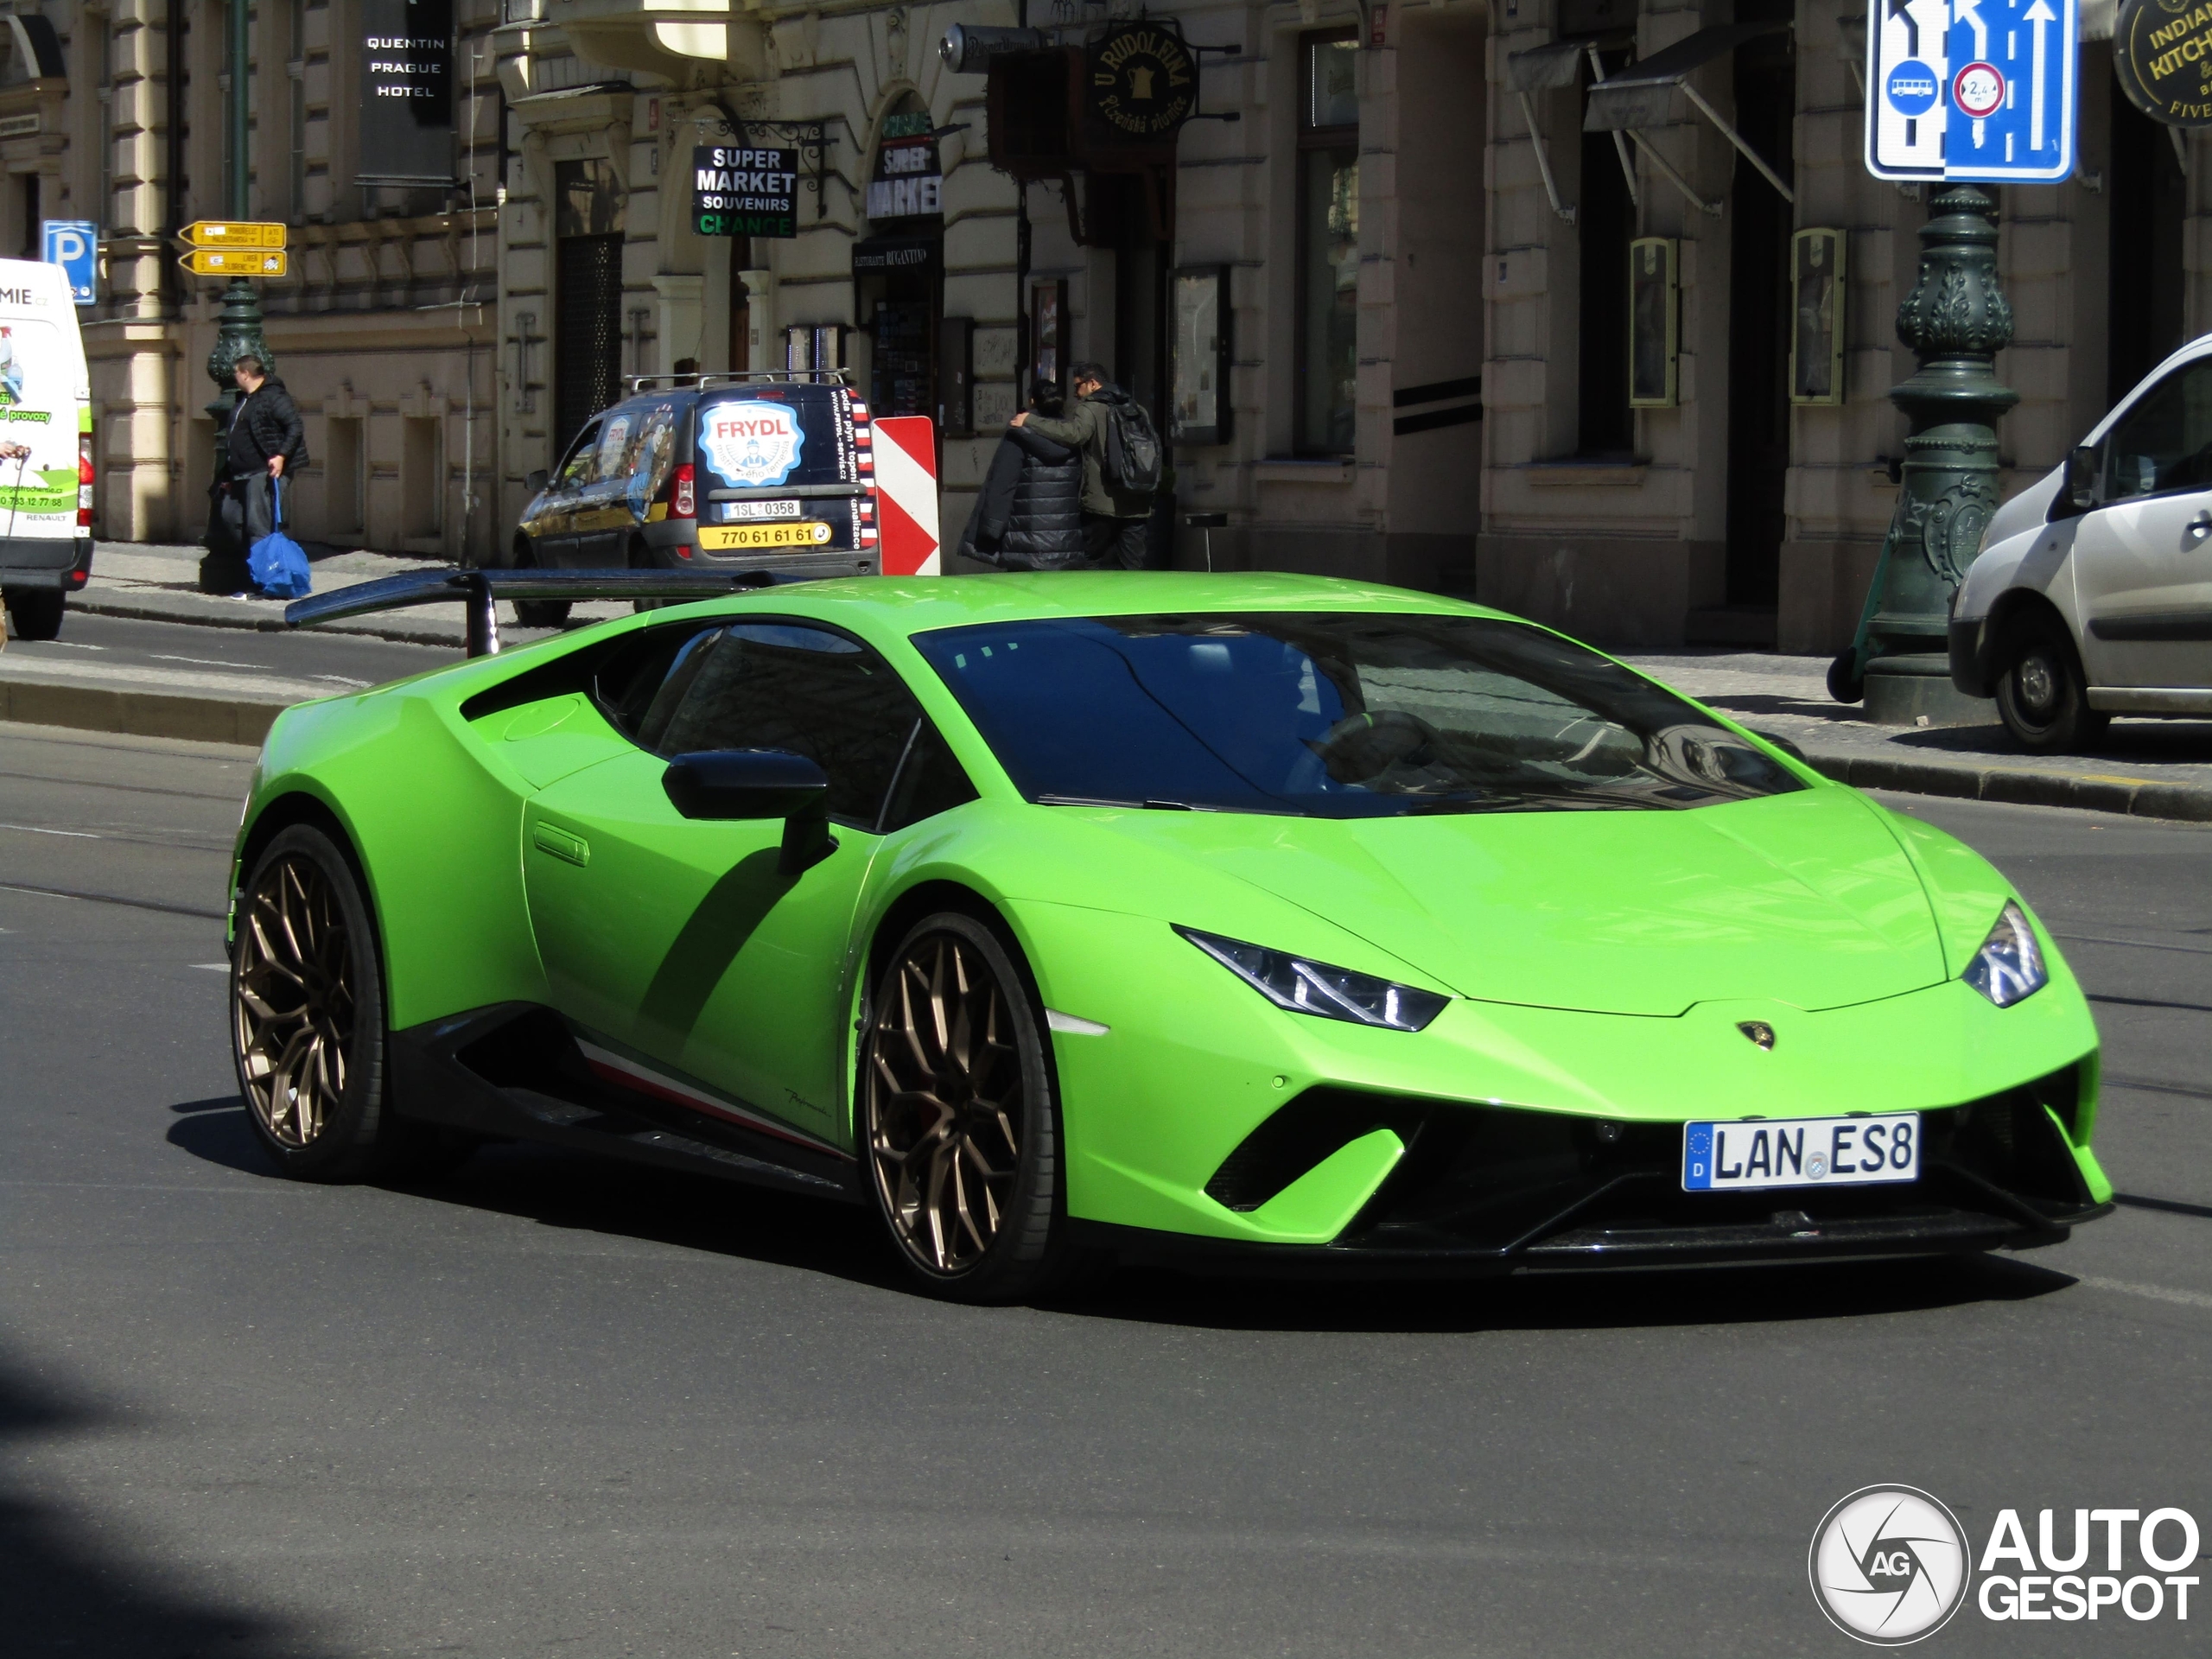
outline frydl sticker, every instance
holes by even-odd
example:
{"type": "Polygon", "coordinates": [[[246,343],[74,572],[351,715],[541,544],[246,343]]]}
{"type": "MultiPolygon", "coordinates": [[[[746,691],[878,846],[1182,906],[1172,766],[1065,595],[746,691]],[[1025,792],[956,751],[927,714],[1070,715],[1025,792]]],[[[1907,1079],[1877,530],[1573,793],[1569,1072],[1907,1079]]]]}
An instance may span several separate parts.
{"type": "Polygon", "coordinates": [[[797,467],[804,435],[794,410],[784,404],[770,402],[734,402],[713,405],[703,417],[700,444],[715,472],[731,486],[761,486],[782,484],[797,467]]]}

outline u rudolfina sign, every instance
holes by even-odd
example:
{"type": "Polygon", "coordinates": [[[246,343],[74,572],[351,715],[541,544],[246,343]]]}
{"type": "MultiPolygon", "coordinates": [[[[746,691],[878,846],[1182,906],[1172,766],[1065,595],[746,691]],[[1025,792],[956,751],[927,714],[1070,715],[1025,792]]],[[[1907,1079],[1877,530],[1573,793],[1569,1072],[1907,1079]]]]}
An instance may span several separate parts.
{"type": "Polygon", "coordinates": [[[1150,20],[1112,24],[1086,50],[1088,102],[1095,133],[1122,143],[1173,146],[1179,130],[1194,109],[1198,83],[1194,60],[1179,30],[1150,20]]]}
{"type": "Polygon", "coordinates": [[[2191,129],[2212,127],[2212,3],[2205,0],[2125,0],[2115,24],[2114,54],[2115,76],[2129,100],[2152,118],[2173,127],[2191,129]]]}

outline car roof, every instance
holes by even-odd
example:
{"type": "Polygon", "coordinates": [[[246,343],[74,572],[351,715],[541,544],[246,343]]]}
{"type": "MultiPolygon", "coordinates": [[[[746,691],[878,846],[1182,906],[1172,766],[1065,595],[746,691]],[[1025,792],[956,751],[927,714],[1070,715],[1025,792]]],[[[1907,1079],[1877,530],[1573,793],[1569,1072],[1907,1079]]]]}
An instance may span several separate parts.
{"type": "Polygon", "coordinates": [[[869,576],[811,582],[760,590],[740,603],[741,610],[805,611],[821,619],[873,626],[911,636],[945,628],[1001,622],[1166,613],[1247,613],[1257,611],[1355,611],[1503,617],[1503,613],[1465,601],[1376,583],[1281,573],[1112,572],[1016,573],[945,576],[869,576]]]}

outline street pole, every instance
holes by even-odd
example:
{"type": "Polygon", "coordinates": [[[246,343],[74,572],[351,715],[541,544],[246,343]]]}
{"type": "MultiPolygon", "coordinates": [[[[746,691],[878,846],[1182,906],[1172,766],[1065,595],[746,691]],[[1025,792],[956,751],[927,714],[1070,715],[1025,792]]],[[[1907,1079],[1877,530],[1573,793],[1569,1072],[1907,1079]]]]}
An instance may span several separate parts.
{"type": "Polygon", "coordinates": [[[1940,724],[1986,706],[1956,691],[1948,682],[1948,627],[1950,607],[1999,502],[1996,422],[2019,397],[1994,377],[1994,356],[2012,337],[2013,319],[1997,274],[1997,201],[1993,189],[1955,181],[1938,187],[1920,236],[1923,250],[1916,284],[1897,314],[1897,337],[1916,352],[1918,370],[1888,394],[1909,420],[1899,499],[1874,573],[1856,638],[1830,668],[1829,690],[1841,702],[1865,698],[1867,718],[1880,724],[1913,725],[1923,715],[1940,724]]]}
{"type": "MultiPolygon", "coordinates": [[[[218,393],[206,410],[216,425],[215,483],[228,474],[226,432],[239,397],[232,376],[238,357],[249,353],[262,359],[265,372],[273,371],[274,362],[263,334],[263,319],[253,283],[242,276],[233,277],[224,295],[216,341],[206,367],[218,393]]],[[[226,184],[226,210],[230,219],[243,220],[249,215],[250,0],[229,0],[227,41],[228,85],[226,110],[230,153],[226,184]]],[[[208,591],[234,592],[245,585],[244,545],[222,521],[219,502],[212,508],[205,544],[209,550],[200,563],[200,586],[208,591]]]]}

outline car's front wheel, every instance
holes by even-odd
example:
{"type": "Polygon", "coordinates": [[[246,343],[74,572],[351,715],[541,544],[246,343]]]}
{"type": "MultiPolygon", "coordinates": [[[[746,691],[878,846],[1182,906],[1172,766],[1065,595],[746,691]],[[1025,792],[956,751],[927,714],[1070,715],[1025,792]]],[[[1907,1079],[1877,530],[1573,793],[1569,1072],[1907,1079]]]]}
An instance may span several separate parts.
{"type": "Polygon", "coordinates": [[[2023,747],[2034,753],[2057,753],[2076,752],[2094,745],[2108,724],[2108,716],[2089,708],[2085,675],[2067,631],[2054,618],[2036,615],[2019,624],[2012,634],[2008,662],[1996,685],[1996,700],[2003,723],[2023,747]]]}
{"type": "Polygon", "coordinates": [[[310,824],[283,830],[258,856],[240,894],[231,976],[232,1029],[238,1078],[256,1136],[284,1175],[301,1179],[346,1181],[391,1168],[402,1136],[387,1103],[382,971],[372,927],[352,864],[328,835],[310,824]]]}
{"type": "Polygon", "coordinates": [[[861,1057],[859,1150],[873,1203],[907,1268],[934,1294],[969,1302],[1017,1302],[1046,1289],[1065,1267],[1060,1116],[1045,1045],[1043,1015],[1009,941],[975,915],[946,911],[922,919],[899,940],[876,985],[861,1057]]]}

